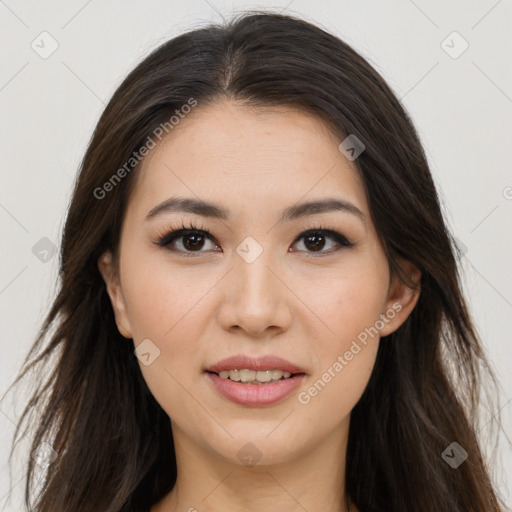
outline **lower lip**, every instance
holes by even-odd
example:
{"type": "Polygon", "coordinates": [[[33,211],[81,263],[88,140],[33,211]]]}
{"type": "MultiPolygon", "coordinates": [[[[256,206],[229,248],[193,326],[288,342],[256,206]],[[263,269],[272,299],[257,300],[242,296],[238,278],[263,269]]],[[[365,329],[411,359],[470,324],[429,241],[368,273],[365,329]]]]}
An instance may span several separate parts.
{"type": "Polygon", "coordinates": [[[240,405],[257,407],[274,404],[286,398],[300,385],[305,374],[299,374],[293,377],[276,382],[267,384],[247,384],[233,381],[229,379],[222,378],[216,374],[212,373],[206,373],[211,381],[222,396],[235,403],[240,405]]]}

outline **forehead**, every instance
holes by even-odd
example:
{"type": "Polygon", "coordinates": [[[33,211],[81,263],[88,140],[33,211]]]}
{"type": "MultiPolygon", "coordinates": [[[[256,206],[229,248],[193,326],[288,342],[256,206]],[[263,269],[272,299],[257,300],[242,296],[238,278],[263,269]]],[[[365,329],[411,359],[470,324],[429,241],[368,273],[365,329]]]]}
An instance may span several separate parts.
{"type": "Polygon", "coordinates": [[[246,216],[272,216],[294,203],[336,196],[354,203],[362,212],[367,212],[366,196],[360,176],[354,164],[346,159],[337,147],[341,141],[321,118],[296,108],[286,107],[248,107],[231,100],[224,100],[205,107],[199,105],[179,122],[162,141],[146,156],[138,173],[130,202],[129,212],[144,217],[152,207],[172,196],[182,196],[211,201],[222,204],[241,220],[246,216]]]}

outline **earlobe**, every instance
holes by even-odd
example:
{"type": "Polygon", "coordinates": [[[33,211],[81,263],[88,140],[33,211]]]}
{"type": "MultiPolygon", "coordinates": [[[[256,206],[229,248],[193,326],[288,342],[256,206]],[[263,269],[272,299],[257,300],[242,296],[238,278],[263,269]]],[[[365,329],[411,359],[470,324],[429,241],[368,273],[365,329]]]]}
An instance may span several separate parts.
{"type": "Polygon", "coordinates": [[[125,301],[123,295],[119,278],[114,268],[112,255],[110,251],[106,251],[99,258],[97,263],[100,273],[105,281],[106,287],[114,313],[117,326],[119,331],[123,337],[130,339],[133,337],[131,331],[130,325],[127,314],[125,301]]]}
{"type": "Polygon", "coordinates": [[[396,331],[406,320],[412,312],[418,301],[421,291],[421,271],[410,262],[403,260],[400,266],[414,284],[414,287],[403,282],[395,275],[392,280],[387,299],[385,311],[382,312],[384,326],[380,331],[380,336],[384,337],[396,331]]]}

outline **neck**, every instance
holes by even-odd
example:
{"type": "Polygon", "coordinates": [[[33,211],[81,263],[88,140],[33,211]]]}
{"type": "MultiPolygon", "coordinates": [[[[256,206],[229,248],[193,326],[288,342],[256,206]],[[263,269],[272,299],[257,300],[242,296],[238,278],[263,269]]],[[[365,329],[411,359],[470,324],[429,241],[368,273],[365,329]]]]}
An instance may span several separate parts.
{"type": "Polygon", "coordinates": [[[230,460],[197,444],[182,432],[176,424],[172,424],[178,474],[174,488],[158,505],[153,508],[151,512],[174,512],[178,511],[197,512],[218,512],[226,510],[235,510],[247,512],[280,512],[284,510],[321,510],[325,512],[350,512],[345,503],[344,485],[345,477],[345,464],[349,419],[308,451],[298,450],[284,460],[261,458],[267,463],[249,466],[237,461],[230,460]]]}

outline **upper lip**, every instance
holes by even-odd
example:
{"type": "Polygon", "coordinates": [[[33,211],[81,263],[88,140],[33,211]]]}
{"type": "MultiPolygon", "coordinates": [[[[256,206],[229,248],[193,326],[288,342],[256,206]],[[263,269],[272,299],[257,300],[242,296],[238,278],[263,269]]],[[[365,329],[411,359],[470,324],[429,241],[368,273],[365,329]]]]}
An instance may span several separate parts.
{"type": "Polygon", "coordinates": [[[301,373],[305,373],[304,369],[282,358],[271,355],[267,355],[258,357],[254,357],[243,355],[236,355],[221,360],[215,364],[207,367],[205,371],[214,373],[218,373],[222,371],[239,369],[237,370],[245,369],[258,371],[259,370],[271,370],[275,369],[280,370],[287,371],[293,374],[301,373]]]}

